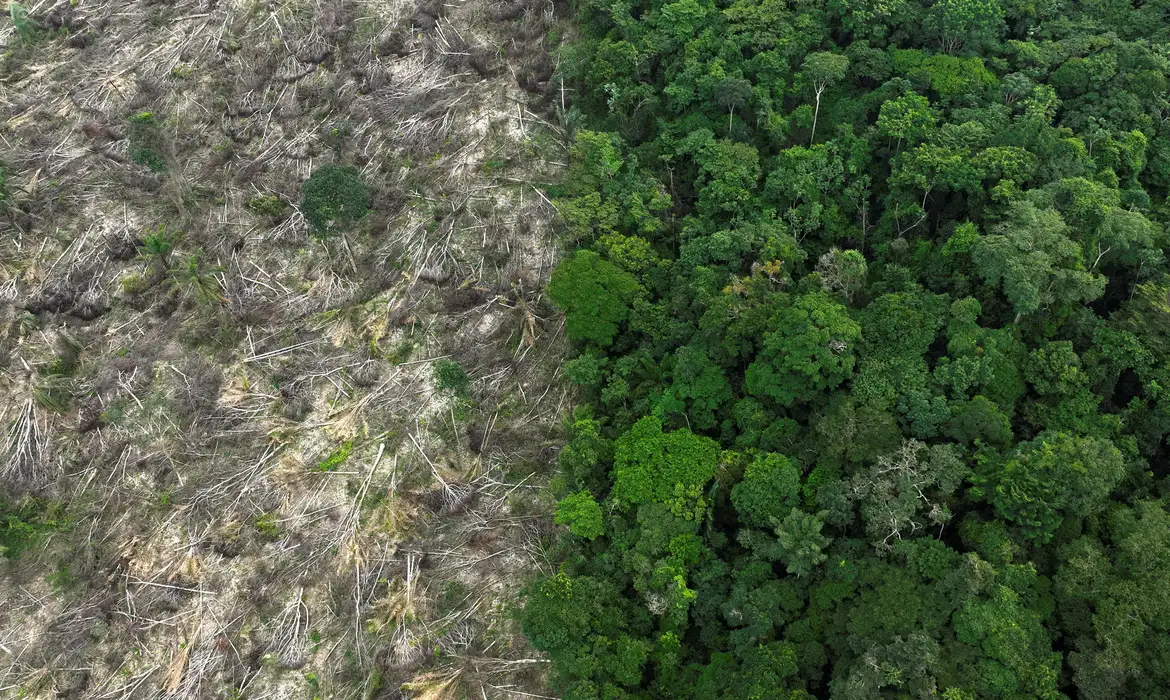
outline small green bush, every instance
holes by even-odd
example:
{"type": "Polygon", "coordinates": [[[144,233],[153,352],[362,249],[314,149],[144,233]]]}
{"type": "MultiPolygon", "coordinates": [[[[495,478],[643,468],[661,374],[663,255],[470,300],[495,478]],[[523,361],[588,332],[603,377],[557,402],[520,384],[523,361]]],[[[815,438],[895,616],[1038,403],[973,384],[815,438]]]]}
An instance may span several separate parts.
{"type": "Polygon", "coordinates": [[[351,166],[327,165],[316,169],[302,187],[301,209],[309,224],[311,236],[320,239],[328,238],[353,226],[368,214],[371,206],[371,193],[357,169],[351,166]]]}
{"type": "Polygon", "coordinates": [[[22,43],[27,43],[36,38],[38,28],[36,24],[29,18],[27,10],[19,3],[12,2],[9,6],[10,19],[19,38],[22,43]]]}
{"type": "Polygon", "coordinates": [[[280,534],[280,528],[277,522],[275,514],[271,513],[264,513],[254,517],[253,522],[254,527],[262,538],[268,540],[275,540],[279,538],[280,534]]]}
{"type": "Polygon", "coordinates": [[[470,389],[470,380],[466,372],[459,363],[448,359],[439,359],[432,365],[437,389],[441,392],[454,394],[460,396],[466,396],[470,389]]]}
{"type": "Polygon", "coordinates": [[[161,151],[162,136],[160,128],[152,111],[145,111],[129,117],[128,137],[129,143],[129,152],[131,160],[137,164],[145,166],[156,172],[164,172],[167,168],[166,161],[161,151]]]}
{"type": "Polygon", "coordinates": [[[136,274],[132,274],[121,279],[121,284],[123,292],[128,295],[132,296],[146,292],[150,287],[149,281],[143,276],[136,274]]]}
{"type": "Polygon", "coordinates": [[[67,524],[59,505],[52,502],[29,498],[19,503],[6,502],[0,495],[0,557],[16,560],[25,551],[34,546],[44,535],[64,528],[67,524]]]}
{"type": "Polygon", "coordinates": [[[257,195],[248,200],[248,207],[251,212],[258,216],[272,218],[281,217],[285,210],[285,204],[277,195],[257,195]]]}

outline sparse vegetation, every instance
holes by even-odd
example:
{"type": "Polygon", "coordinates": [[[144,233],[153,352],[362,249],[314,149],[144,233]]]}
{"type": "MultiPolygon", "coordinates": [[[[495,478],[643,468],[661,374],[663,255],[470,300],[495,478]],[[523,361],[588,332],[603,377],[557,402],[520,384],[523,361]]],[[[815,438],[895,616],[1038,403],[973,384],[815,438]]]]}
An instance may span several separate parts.
{"type": "Polygon", "coordinates": [[[338,470],[349,458],[353,449],[353,445],[349,442],[345,442],[340,445],[331,452],[324,458],[318,461],[314,467],[314,471],[321,472],[332,472],[338,470]]]}
{"type": "Polygon", "coordinates": [[[540,295],[555,259],[551,206],[526,183],[554,180],[564,156],[551,98],[515,84],[541,53],[551,14],[525,0],[512,5],[354,2],[208,3],[180,0],[168,3],[23,3],[39,31],[31,42],[2,26],[5,211],[0,212],[0,490],[10,548],[0,566],[0,695],[22,693],[31,700],[162,697],[184,700],[237,697],[372,700],[413,691],[502,700],[518,692],[545,694],[544,661],[525,643],[509,603],[551,542],[553,501],[543,489],[567,398],[554,376],[563,348],[558,321],[540,295]],[[537,131],[551,148],[539,153],[525,145],[537,131]],[[8,518],[28,498],[43,508],[8,518]],[[437,357],[459,370],[435,376],[437,357]],[[50,511],[58,501],[73,527],[50,511]]]}
{"type": "Polygon", "coordinates": [[[19,559],[23,552],[32,548],[46,535],[64,528],[67,524],[59,504],[36,498],[25,498],[15,503],[7,502],[0,493],[0,557],[12,560],[19,559]]]}

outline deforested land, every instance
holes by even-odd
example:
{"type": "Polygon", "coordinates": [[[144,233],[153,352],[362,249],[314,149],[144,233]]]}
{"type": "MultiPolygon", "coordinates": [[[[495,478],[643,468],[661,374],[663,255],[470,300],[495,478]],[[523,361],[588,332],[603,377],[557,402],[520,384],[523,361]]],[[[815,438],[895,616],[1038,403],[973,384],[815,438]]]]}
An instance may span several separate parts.
{"type": "Polygon", "coordinates": [[[0,698],[511,698],[543,690],[547,661],[524,641],[516,622],[519,590],[532,572],[556,570],[546,550],[555,533],[546,486],[561,441],[570,388],[557,380],[565,351],[563,324],[544,292],[558,253],[545,183],[557,180],[568,158],[559,83],[553,84],[553,7],[542,2],[191,1],[78,1],[12,3],[0,24],[0,679],[0,698]]]}

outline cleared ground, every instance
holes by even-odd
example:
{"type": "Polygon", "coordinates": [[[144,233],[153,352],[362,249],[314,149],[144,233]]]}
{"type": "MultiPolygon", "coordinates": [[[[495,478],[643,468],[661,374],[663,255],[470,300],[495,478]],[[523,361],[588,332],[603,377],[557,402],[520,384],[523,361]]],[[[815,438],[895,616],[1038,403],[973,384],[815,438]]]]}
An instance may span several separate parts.
{"type": "Polygon", "coordinates": [[[0,218],[0,485],[9,502],[52,506],[56,514],[34,546],[12,561],[0,559],[0,698],[500,698],[541,696],[546,664],[527,648],[510,614],[525,576],[550,567],[543,550],[550,526],[544,492],[569,400],[556,378],[563,351],[562,327],[541,292],[555,260],[551,207],[534,185],[555,179],[562,166],[561,98],[548,48],[555,8],[533,1],[447,3],[289,1],[88,2],[26,3],[29,25],[0,29],[0,152],[7,192],[0,218]],[[299,203],[301,182],[327,162],[355,165],[373,190],[373,213],[354,230],[324,243],[311,240],[299,203]]]}

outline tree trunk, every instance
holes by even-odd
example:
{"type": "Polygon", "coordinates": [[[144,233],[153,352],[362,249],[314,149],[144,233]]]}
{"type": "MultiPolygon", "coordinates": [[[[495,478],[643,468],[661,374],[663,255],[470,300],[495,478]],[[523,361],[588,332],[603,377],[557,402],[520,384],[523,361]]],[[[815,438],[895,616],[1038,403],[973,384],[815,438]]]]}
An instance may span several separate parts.
{"type": "Polygon", "coordinates": [[[819,115],[819,108],[821,96],[824,89],[822,86],[821,88],[817,89],[815,95],[815,101],[816,103],[814,113],[814,118],[810,138],[810,146],[815,142],[815,134],[817,122],[819,115]]]}

